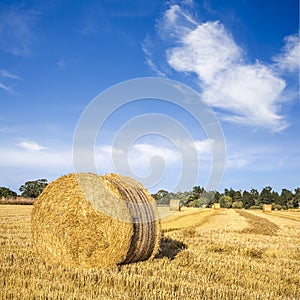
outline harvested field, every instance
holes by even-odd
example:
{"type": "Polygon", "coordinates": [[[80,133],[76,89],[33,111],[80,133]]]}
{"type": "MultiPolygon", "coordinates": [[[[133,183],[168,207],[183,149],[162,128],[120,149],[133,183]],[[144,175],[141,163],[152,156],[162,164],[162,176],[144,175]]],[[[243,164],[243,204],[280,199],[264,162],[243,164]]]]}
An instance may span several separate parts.
{"type": "Polygon", "coordinates": [[[295,221],[296,221],[300,222],[300,211],[273,211],[272,214],[273,215],[277,217],[288,219],[295,221]]]}
{"type": "Polygon", "coordinates": [[[241,233],[249,233],[267,235],[276,235],[276,234],[279,229],[279,227],[275,224],[267,219],[263,217],[258,216],[245,211],[238,210],[238,212],[241,216],[245,217],[249,225],[248,227],[241,230],[241,233]]]}
{"type": "MultiPolygon", "coordinates": [[[[50,266],[40,261],[35,255],[32,247],[30,217],[32,206],[0,205],[0,299],[158,299],[271,299],[299,299],[300,224],[298,221],[282,217],[285,212],[278,216],[257,211],[245,211],[253,216],[260,217],[278,226],[276,234],[267,236],[251,230],[240,232],[255,225],[248,222],[251,217],[239,215],[238,210],[227,209],[213,210],[187,210],[173,214],[162,222],[162,229],[179,228],[165,233],[160,254],[152,261],[147,261],[106,268],[81,269],[72,267],[50,266]],[[188,234],[189,229],[192,233],[188,234]]],[[[260,226],[270,224],[261,220],[260,226]]],[[[291,216],[289,211],[286,216],[291,216]]]]}

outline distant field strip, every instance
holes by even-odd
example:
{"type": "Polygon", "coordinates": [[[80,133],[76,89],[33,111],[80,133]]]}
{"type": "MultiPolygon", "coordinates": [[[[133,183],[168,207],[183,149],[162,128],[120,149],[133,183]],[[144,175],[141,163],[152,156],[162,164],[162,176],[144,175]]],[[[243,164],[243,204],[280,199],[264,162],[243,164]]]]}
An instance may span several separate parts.
{"type": "Polygon", "coordinates": [[[192,210],[189,212],[190,211],[183,212],[179,212],[167,218],[162,221],[162,226],[163,232],[167,232],[184,229],[191,226],[195,227],[203,225],[205,223],[209,222],[212,218],[213,216],[217,214],[217,211],[213,210],[198,210],[196,211],[192,210]]]}
{"type": "Polygon", "coordinates": [[[240,232],[243,233],[259,234],[266,235],[271,235],[269,236],[276,235],[276,234],[279,229],[277,225],[270,221],[265,218],[257,216],[245,211],[241,210],[236,210],[241,216],[245,217],[249,225],[247,228],[241,230],[240,232]]]}
{"type": "Polygon", "coordinates": [[[278,217],[287,219],[295,221],[300,222],[300,213],[298,212],[290,212],[292,213],[286,212],[275,212],[271,211],[273,212],[267,212],[267,214],[278,217]]]}

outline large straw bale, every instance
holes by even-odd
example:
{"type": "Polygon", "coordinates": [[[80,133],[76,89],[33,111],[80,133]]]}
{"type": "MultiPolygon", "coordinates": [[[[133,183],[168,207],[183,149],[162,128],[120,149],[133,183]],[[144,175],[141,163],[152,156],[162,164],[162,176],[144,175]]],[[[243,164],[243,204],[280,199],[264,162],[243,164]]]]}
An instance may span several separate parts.
{"type": "Polygon", "coordinates": [[[272,205],[270,204],[263,204],[263,212],[271,212],[272,210],[272,205]]]}
{"type": "Polygon", "coordinates": [[[169,207],[171,211],[180,211],[181,209],[181,205],[180,200],[175,199],[171,199],[169,203],[169,207]]]}
{"type": "Polygon", "coordinates": [[[153,257],[158,249],[161,231],[159,219],[154,200],[141,184],[127,177],[112,174],[104,176],[88,173],[81,173],[62,176],[48,185],[34,203],[32,214],[32,234],[33,242],[38,253],[43,260],[49,263],[68,266],[99,267],[113,266],[118,264],[142,261],[153,257]]]}
{"type": "Polygon", "coordinates": [[[214,203],[213,205],[213,209],[220,209],[220,203],[214,203]]]}

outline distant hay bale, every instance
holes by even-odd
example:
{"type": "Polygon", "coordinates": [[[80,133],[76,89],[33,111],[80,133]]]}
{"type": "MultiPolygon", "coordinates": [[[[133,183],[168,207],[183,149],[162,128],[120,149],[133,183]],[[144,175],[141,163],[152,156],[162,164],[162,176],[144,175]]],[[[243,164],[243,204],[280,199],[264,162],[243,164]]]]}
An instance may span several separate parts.
{"type": "Polygon", "coordinates": [[[175,199],[171,199],[169,205],[170,210],[173,211],[180,211],[181,209],[181,205],[180,200],[175,199]]]}
{"type": "Polygon", "coordinates": [[[220,209],[220,203],[214,203],[213,205],[213,209],[220,209]]]}
{"type": "Polygon", "coordinates": [[[263,204],[263,212],[268,212],[272,211],[272,205],[270,204],[263,204]]]}
{"type": "Polygon", "coordinates": [[[159,219],[154,199],[150,195],[141,184],[130,178],[112,174],[104,176],[88,173],[64,175],[48,185],[34,203],[32,214],[32,237],[36,250],[43,260],[49,263],[67,266],[98,267],[114,266],[120,264],[142,261],[154,257],[159,246],[161,231],[159,219]]]}

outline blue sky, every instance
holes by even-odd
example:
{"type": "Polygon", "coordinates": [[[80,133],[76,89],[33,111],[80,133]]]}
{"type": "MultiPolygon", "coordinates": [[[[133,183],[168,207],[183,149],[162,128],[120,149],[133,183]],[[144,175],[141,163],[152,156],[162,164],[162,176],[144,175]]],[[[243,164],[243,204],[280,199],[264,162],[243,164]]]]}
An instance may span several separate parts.
{"type": "MultiPolygon", "coordinates": [[[[220,122],[226,144],[226,169],[219,188],[249,189],[270,186],[279,192],[283,188],[293,189],[300,186],[300,112],[299,87],[299,0],[279,1],[214,0],[192,1],[114,1],[0,1],[0,186],[6,186],[16,191],[25,181],[41,178],[52,180],[60,176],[74,171],[72,154],[73,140],[76,125],[85,108],[99,93],[120,82],[141,77],[160,77],[179,81],[197,91],[201,99],[212,108],[220,122]]],[[[161,188],[171,191],[176,185],[182,166],[178,147],[187,142],[158,134],[151,129],[156,119],[151,120],[151,116],[164,115],[161,126],[182,125],[192,137],[199,161],[199,176],[193,182],[184,174],[184,189],[189,190],[195,184],[205,186],[209,175],[212,161],[211,145],[214,141],[189,114],[177,106],[159,100],[141,99],[116,110],[106,121],[97,138],[95,146],[95,158],[98,173],[118,172],[123,167],[117,168],[112,161],[112,154],[120,167],[125,150],[132,171],[142,183],[151,171],[151,157],[158,156],[157,167],[165,166],[164,176],[148,187],[152,193],[161,188]],[[134,130],[136,119],[144,130],[144,135],[132,142],[130,150],[121,148],[127,142],[123,127],[134,130]],[[114,147],[115,136],[119,139],[114,147]]],[[[102,105],[113,105],[114,98],[102,105]]]]}

